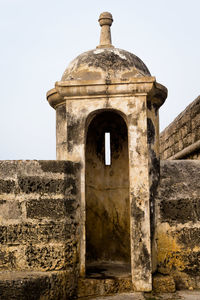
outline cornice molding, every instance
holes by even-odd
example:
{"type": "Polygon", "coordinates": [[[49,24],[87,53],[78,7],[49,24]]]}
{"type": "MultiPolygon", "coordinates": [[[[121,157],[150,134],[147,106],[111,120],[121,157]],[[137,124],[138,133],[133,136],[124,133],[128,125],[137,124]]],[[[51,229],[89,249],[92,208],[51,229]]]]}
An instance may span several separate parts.
{"type": "Polygon", "coordinates": [[[73,80],[69,81],[60,81],[55,83],[55,87],[47,92],[47,99],[50,105],[54,108],[66,102],[67,100],[92,99],[123,97],[138,96],[146,95],[149,101],[154,98],[153,102],[157,103],[158,106],[161,106],[165,100],[167,96],[167,89],[162,85],[157,83],[155,77],[143,77],[141,78],[133,78],[126,80],[121,81],[117,80],[103,80],[77,81],[73,80]]]}

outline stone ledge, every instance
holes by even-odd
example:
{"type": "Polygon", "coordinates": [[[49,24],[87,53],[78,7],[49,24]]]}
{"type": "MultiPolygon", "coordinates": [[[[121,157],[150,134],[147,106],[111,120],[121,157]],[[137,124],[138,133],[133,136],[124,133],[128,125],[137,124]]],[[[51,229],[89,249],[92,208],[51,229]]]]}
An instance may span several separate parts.
{"type": "Polygon", "coordinates": [[[3,300],[38,300],[36,299],[51,300],[49,299],[56,300],[73,299],[75,284],[73,274],[68,271],[50,272],[4,272],[0,271],[0,299],[3,300]]]}
{"type": "Polygon", "coordinates": [[[78,299],[84,297],[94,297],[113,294],[128,292],[129,292],[133,291],[133,287],[131,278],[110,278],[100,279],[87,278],[83,279],[79,279],[78,286],[78,299]]]}

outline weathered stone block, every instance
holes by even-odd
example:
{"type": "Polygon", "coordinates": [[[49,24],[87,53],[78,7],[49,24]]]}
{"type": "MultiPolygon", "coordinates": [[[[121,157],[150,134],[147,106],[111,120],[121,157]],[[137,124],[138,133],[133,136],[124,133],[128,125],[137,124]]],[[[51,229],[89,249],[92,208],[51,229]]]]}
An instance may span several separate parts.
{"type": "Polygon", "coordinates": [[[191,228],[184,227],[186,228],[183,228],[174,232],[172,232],[173,235],[177,237],[178,242],[182,244],[183,245],[187,245],[187,247],[191,249],[191,250],[195,248],[195,247],[199,247],[200,243],[200,228],[196,227],[198,228],[193,227],[191,228]]]}
{"type": "Polygon", "coordinates": [[[15,269],[16,265],[16,258],[15,253],[16,252],[12,251],[7,250],[7,251],[0,249],[0,270],[6,269],[4,270],[10,270],[15,269]]]}
{"type": "Polygon", "coordinates": [[[6,226],[0,226],[0,242],[2,245],[11,244],[9,245],[24,244],[43,242],[50,242],[52,241],[57,242],[61,242],[65,241],[71,237],[76,231],[76,227],[72,221],[68,223],[57,223],[53,222],[41,224],[41,223],[36,224],[28,223],[17,224],[13,224],[6,226]]]}
{"type": "Polygon", "coordinates": [[[27,224],[15,224],[7,226],[7,243],[12,245],[13,244],[27,244],[34,241],[37,241],[39,237],[38,238],[37,232],[35,229],[35,225],[33,224],[29,224],[25,223],[27,224]]]}
{"type": "Polygon", "coordinates": [[[37,193],[41,194],[48,193],[64,193],[67,186],[65,181],[61,179],[43,178],[44,177],[34,176],[23,176],[25,177],[20,177],[18,178],[18,182],[21,192],[29,194],[30,193],[37,193]]]}
{"type": "Polygon", "coordinates": [[[25,176],[23,177],[19,177],[18,181],[21,192],[29,194],[32,193],[46,194],[51,193],[56,193],[67,194],[68,196],[77,194],[77,187],[76,185],[77,183],[75,179],[69,176],[65,179],[59,179],[47,178],[36,176],[25,176]]]}
{"type": "Polygon", "coordinates": [[[179,272],[177,271],[173,273],[173,277],[175,282],[176,288],[178,290],[183,290],[188,289],[190,290],[194,288],[198,288],[197,280],[199,283],[199,280],[198,275],[196,278],[183,272],[179,272]]]}
{"type": "MultiPolygon", "coordinates": [[[[183,255],[185,263],[185,267],[184,272],[188,274],[194,275],[198,275],[199,274],[200,266],[200,249],[199,247],[193,251],[187,252],[183,255]]],[[[185,248],[187,248],[187,244],[186,243],[185,248]]]]}
{"type": "Polygon", "coordinates": [[[172,276],[164,275],[163,275],[158,274],[153,276],[153,290],[158,293],[168,293],[175,292],[175,284],[174,280],[172,276]]]}
{"type": "Polygon", "coordinates": [[[75,294],[76,282],[73,273],[68,271],[48,272],[30,272],[0,272],[0,300],[14,300],[18,299],[23,300],[36,300],[40,299],[47,300],[67,300],[74,299],[75,294]]]}
{"type": "Polygon", "coordinates": [[[177,199],[179,200],[166,201],[166,200],[161,202],[160,207],[161,217],[163,222],[167,221],[169,222],[173,221],[179,223],[185,223],[189,221],[194,221],[195,219],[195,214],[193,208],[193,204],[190,199],[177,199]]]}
{"type": "Polygon", "coordinates": [[[124,278],[116,279],[118,278],[106,279],[90,279],[86,278],[84,279],[79,279],[78,284],[78,297],[82,298],[83,297],[93,296],[93,297],[97,296],[113,294],[127,292],[129,292],[133,290],[133,285],[131,279],[132,278],[124,278]]]}
{"type": "MultiPolygon", "coordinates": [[[[63,223],[55,223],[51,221],[51,223],[47,224],[37,224],[35,229],[37,238],[38,241],[45,242],[52,242],[50,241],[63,242],[63,241],[67,242],[67,240],[71,238],[72,235],[76,233],[76,227],[73,223],[72,220],[69,224],[63,223]]],[[[32,237],[32,233],[30,236],[30,241],[32,237]]]]}
{"type": "Polygon", "coordinates": [[[8,180],[0,179],[0,193],[13,193],[15,189],[15,181],[13,180],[8,180]]]}
{"type": "Polygon", "coordinates": [[[15,219],[19,219],[21,217],[22,213],[22,209],[21,204],[20,202],[16,200],[14,201],[10,201],[0,200],[0,218],[5,219],[3,220],[15,219]]]}
{"type": "Polygon", "coordinates": [[[200,98],[199,96],[196,100],[196,101],[194,101],[189,105],[191,109],[190,110],[190,115],[192,119],[196,117],[197,117],[198,113],[199,115],[200,107],[200,101],[197,101],[197,99],[200,98]]]}
{"type": "Polygon", "coordinates": [[[27,259],[27,263],[30,269],[36,270],[39,271],[62,270],[66,269],[65,250],[65,246],[62,244],[44,244],[40,245],[29,245],[26,249],[25,254],[27,259]]]}
{"type": "Polygon", "coordinates": [[[3,244],[7,242],[7,226],[0,226],[0,244],[3,244]]]}
{"type": "Polygon", "coordinates": [[[59,173],[63,173],[68,175],[76,175],[77,171],[79,170],[80,166],[78,163],[76,163],[69,161],[59,161],[53,160],[45,161],[40,160],[38,162],[43,172],[59,173]]]}
{"type": "Polygon", "coordinates": [[[73,199],[41,199],[37,200],[30,200],[30,201],[26,203],[27,214],[27,218],[38,219],[44,218],[57,219],[61,219],[65,217],[69,217],[73,216],[76,208],[76,201],[73,199]]]}

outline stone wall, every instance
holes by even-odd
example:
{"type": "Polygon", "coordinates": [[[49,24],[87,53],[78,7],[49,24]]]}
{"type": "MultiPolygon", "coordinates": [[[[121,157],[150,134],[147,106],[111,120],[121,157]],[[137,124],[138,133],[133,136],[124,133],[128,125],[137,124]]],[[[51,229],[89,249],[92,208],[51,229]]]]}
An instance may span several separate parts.
{"type": "Polygon", "coordinates": [[[19,299],[25,299],[22,291],[20,292],[20,285],[22,290],[26,288],[29,292],[38,297],[32,298],[30,294],[28,299],[38,299],[42,296],[46,295],[47,299],[66,299],[67,296],[72,297],[76,284],[76,278],[79,256],[78,247],[79,235],[78,231],[79,215],[79,165],[71,162],[57,161],[0,161],[0,168],[0,275],[1,299],[13,299],[9,295],[10,291],[8,278],[4,289],[4,279],[8,277],[8,270],[13,272],[10,280],[15,283],[9,284],[14,287],[16,284],[19,295],[19,299]]]}
{"type": "Polygon", "coordinates": [[[161,159],[200,159],[200,96],[196,99],[180,114],[178,116],[160,135],[160,149],[161,159]]]}
{"type": "MultiPolygon", "coordinates": [[[[0,299],[72,299],[77,290],[77,282],[79,270],[80,212],[80,205],[79,178],[80,172],[79,165],[71,162],[57,161],[1,161],[0,166],[0,254],[0,299]]],[[[155,201],[156,218],[155,223],[155,237],[157,244],[157,272],[166,275],[173,277],[177,288],[200,288],[200,258],[200,161],[189,160],[169,161],[161,161],[161,172],[160,183],[155,201]]]]}
{"type": "Polygon", "coordinates": [[[160,184],[156,200],[156,228],[157,250],[157,254],[158,272],[162,274],[169,274],[174,278],[177,289],[193,287],[194,288],[200,288],[200,214],[200,161],[183,160],[177,161],[179,160],[169,161],[161,161],[161,175],[160,184]]]}

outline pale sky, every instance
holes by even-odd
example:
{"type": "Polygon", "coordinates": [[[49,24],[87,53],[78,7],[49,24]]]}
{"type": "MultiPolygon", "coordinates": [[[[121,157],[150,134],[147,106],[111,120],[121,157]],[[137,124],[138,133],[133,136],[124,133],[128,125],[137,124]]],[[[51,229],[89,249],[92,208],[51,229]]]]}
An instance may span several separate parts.
{"type": "Polygon", "coordinates": [[[131,52],[141,58],[157,81],[168,88],[168,97],[160,112],[160,129],[164,129],[182,110],[200,94],[200,78],[199,74],[200,66],[200,32],[200,0],[103,0],[99,1],[91,0],[59,0],[55,1],[49,0],[0,0],[0,30],[1,34],[0,59],[1,106],[0,113],[0,159],[56,159],[55,122],[55,111],[49,105],[46,99],[46,92],[53,87],[55,82],[60,80],[65,69],[72,59],[83,52],[95,48],[99,43],[100,28],[97,21],[101,12],[108,11],[112,13],[114,20],[112,27],[112,41],[114,46],[131,52]]]}

